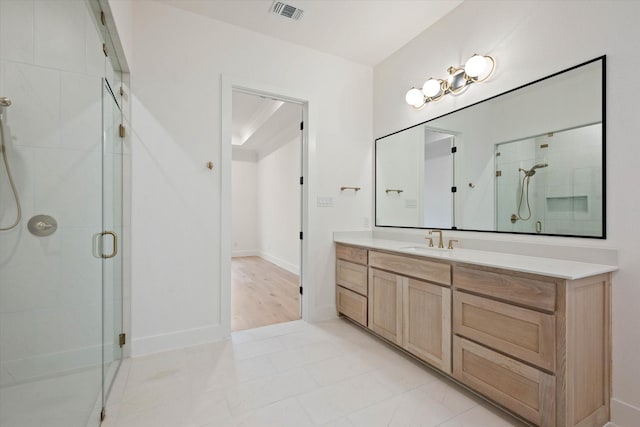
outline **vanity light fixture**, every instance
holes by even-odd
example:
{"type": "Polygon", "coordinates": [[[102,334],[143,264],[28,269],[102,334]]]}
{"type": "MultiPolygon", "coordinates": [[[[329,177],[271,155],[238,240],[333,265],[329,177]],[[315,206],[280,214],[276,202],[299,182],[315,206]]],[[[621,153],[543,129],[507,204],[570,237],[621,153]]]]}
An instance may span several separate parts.
{"type": "Polygon", "coordinates": [[[422,90],[414,87],[407,92],[405,98],[406,102],[415,109],[422,109],[426,103],[438,101],[446,94],[458,94],[462,92],[472,83],[480,83],[486,81],[492,74],[495,68],[495,60],[492,56],[475,54],[462,66],[457,67],[451,66],[447,69],[449,76],[447,80],[430,78],[423,84],[422,90]]]}

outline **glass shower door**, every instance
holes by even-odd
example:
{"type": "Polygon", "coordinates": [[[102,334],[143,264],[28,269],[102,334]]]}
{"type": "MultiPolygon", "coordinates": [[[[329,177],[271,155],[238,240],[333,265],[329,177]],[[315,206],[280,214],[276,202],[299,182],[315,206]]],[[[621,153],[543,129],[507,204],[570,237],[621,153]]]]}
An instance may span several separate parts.
{"type": "Polygon", "coordinates": [[[103,385],[104,389],[103,398],[103,407],[106,407],[106,401],[109,391],[122,360],[122,350],[120,338],[123,329],[122,320],[122,252],[121,248],[122,238],[122,139],[120,135],[120,127],[122,115],[120,108],[108,81],[104,79],[103,90],[103,149],[102,186],[103,208],[103,231],[101,235],[103,267],[103,385]]]}

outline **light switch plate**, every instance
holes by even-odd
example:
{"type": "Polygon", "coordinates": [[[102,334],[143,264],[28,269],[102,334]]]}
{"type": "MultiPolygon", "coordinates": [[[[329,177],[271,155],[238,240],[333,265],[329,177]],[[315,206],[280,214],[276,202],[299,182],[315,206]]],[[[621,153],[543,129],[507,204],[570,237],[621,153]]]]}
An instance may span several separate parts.
{"type": "Polygon", "coordinates": [[[318,196],[317,199],[317,207],[333,207],[334,205],[334,201],[333,197],[324,197],[318,196]]]}

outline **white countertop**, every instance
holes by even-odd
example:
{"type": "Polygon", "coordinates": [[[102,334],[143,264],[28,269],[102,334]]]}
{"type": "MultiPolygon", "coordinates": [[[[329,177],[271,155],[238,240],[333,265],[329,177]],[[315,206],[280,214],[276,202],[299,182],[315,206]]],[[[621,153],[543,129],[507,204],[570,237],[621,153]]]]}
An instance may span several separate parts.
{"type": "Polygon", "coordinates": [[[339,243],[412,255],[455,262],[461,262],[522,272],[542,275],[569,280],[574,280],[599,274],[616,271],[619,267],[610,265],[588,263],[558,259],[547,258],[459,248],[451,250],[434,248],[429,248],[424,244],[420,244],[408,241],[390,240],[371,237],[340,235],[334,235],[334,242],[339,243]]]}

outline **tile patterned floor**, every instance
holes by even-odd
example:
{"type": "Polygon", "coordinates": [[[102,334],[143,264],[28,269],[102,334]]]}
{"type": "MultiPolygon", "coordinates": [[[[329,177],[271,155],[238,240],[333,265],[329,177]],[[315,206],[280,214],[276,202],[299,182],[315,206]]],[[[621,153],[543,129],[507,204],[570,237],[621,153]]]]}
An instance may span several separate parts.
{"type": "Polygon", "coordinates": [[[411,359],[386,345],[346,320],[337,319],[314,324],[297,321],[234,333],[230,340],[128,360],[124,362],[108,403],[107,414],[103,427],[165,427],[288,426],[297,427],[312,426],[351,427],[355,426],[442,427],[502,427],[523,425],[411,359]]]}

